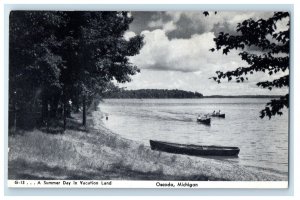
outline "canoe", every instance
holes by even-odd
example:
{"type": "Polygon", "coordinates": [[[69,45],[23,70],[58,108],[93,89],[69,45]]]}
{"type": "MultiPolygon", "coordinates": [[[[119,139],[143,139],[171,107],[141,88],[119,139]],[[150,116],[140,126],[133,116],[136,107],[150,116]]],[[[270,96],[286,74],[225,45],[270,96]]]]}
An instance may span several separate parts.
{"type": "Polygon", "coordinates": [[[212,117],[216,117],[225,118],[225,114],[211,114],[212,117]]]}
{"type": "Polygon", "coordinates": [[[179,154],[183,154],[195,156],[238,156],[240,149],[237,147],[216,146],[205,146],[201,145],[183,144],[173,143],[160,141],[150,140],[150,145],[152,150],[162,151],[165,152],[179,154]]]}
{"type": "Polygon", "coordinates": [[[199,118],[198,116],[197,121],[197,122],[202,123],[208,125],[210,125],[211,121],[211,118],[199,118]]]}

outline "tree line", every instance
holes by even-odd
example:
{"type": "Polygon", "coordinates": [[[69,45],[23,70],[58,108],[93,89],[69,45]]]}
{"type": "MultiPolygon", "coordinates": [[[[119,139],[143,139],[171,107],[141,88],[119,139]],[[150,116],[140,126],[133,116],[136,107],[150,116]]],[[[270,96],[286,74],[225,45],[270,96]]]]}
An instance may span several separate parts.
{"type": "Polygon", "coordinates": [[[163,89],[146,89],[132,90],[117,89],[113,90],[110,90],[104,93],[103,96],[105,98],[134,98],[139,99],[164,98],[202,98],[203,96],[201,93],[188,91],[181,90],[175,89],[171,90],[163,89]]]}
{"type": "Polygon", "coordinates": [[[11,126],[24,128],[28,124],[33,126],[42,125],[48,125],[51,120],[62,119],[64,130],[66,126],[66,119],[72,111],[82,111],[82,124],[86,126],[86,115],[87,109],[94,101],[100,95],[106,90],[106,86],[113,80],[124,83],[130,80],[130,76],[139,72],[138,68],[129,62],[128,56],[132,56],[138,54],[143,45],[143,38],[138,35],[126,40],[123,36],[133,19],[128,12],[61,11],[11,11],[9,22],[9,114],[11,126]]]}

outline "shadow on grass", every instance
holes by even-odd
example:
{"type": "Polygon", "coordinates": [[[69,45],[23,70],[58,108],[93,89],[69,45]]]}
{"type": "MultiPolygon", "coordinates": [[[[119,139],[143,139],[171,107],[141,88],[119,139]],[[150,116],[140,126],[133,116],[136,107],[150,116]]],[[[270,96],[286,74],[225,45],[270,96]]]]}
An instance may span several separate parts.
{"type": "MultiPolygon", "coordinates": [[[[9,135],[23,135],[24,132],[29,131],[33,131],[31,130],[37,129],[48,134],[63,134],[64,132],[63,120],[54,118],[55,119],[52,119],[48,120],[47,124],[42,124],[41,122],[35,123],[31,123],[31,124],[30,128],[29,126],[25,128],[24,127],[18,128],[15,131],[13,127],[9,127],[9,135]]],[[[88,130],[87,126],[83,126],[82,123],[81,118],[81,114],[79,113],[74,113],[66,119],[66,130],[79,131],[88,132],[88,130]]],[[[87,124],[91,124],[92,122],[88,117],[87,120],[87,124]]]]}
{"type": "Polygon", "coordinates": [[[96,169],[92,172],[88,172],[84,170],[70,170],[66,168],[60,167],[52,167],[44,163],[40,162],[29,163],[22,159],[17,159],[19,160],[10,161],[8,167],[8,179],[13,180],[72,180],[166,180],[170,181],[174,180],[179,181],[220,181],[222,180],[200,175],[180,176],[166,175],[161,171],[147,172],[143,172],[130,169],[130,167],[122,166],[117,166],[113,165],[109,170],[103,170],[100,168],[96,169]]]}
{"type": "Polygon", "coordinates": [[[93,173],[82,173],[81,171],[77,170],[68,170],[67,168],[55,166],[56,167],[52,167],[44,163],[40,162],[29,163],[27,162],[23,159],[17,159],[19,160],[10,161],[8,165],[8,179],[18,180],[22,179],[27,180],[62,180],[60,179],[67,180],[72,180],[70,179],[79,180],[88,180],[93,179],[93,173]]]}

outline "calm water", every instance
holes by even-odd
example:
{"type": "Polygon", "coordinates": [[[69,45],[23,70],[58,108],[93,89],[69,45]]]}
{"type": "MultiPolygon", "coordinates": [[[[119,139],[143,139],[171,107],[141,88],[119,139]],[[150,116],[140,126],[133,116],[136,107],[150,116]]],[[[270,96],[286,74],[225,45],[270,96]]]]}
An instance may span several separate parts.
{"type": "Polygon", "coordinates": [[[283,116],[270,119],[259,119],[259,111],[264,108],[269,99],[260,99],[248,98],[232,99],[228,98],[216,99],[211,99],[106,99],[100,106],[100,110],[109,116],[109,120],[102,119],[107,127],[123,137],[141,142],[149,146],[149,140],[153,139],[180,143],[209,145],[238,146],[241,150],[238,158],[225,159],[229,162],[235,162],[247,166],[260,167],[280,173],[288,173],[288,110],[284,110],[283,116]],[[226,119],[212,118],[211,126],[207,126],[196,122],[197,114],[203,114],[210,113],[215,110],[221,110],[222,113],[226,113],[226,119]]]}

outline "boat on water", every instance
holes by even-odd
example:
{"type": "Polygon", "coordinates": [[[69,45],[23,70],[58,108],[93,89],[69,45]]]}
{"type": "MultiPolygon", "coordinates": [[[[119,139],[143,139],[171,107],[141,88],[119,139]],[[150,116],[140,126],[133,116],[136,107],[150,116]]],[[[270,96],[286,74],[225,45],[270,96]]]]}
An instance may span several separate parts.
{"type": "Polygon", "coordinates": [[[211,118],[207,117],[198,117],[197,120],[197,122],[202,123],[208,125],[210,125],[211,121],[211,118]]]}
{"type": "Polygon", "coordinates": [[[213,117],[225,118],[225,113],[221,114],[217,113],[212,113],[214,114],[209,115],[213,117]]]}
{"type": "Polygon", "coordinates": [[[150,145],[152,150],[162,151],[165,152],[179,154],[183,154],[195,156],[238,156],[240,149],[237,147],[216,146],[192,145],[194,144],[182,144],[166,142],[160,141],[150,140],[150,145]]]}

